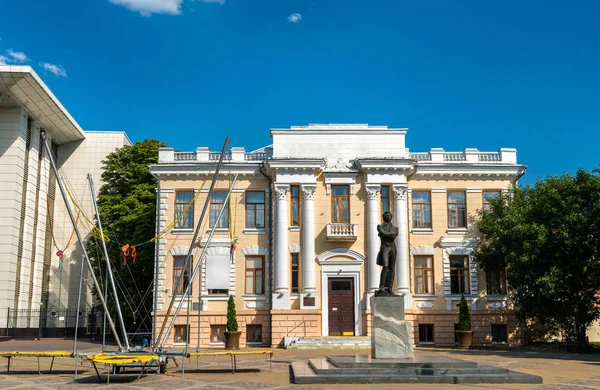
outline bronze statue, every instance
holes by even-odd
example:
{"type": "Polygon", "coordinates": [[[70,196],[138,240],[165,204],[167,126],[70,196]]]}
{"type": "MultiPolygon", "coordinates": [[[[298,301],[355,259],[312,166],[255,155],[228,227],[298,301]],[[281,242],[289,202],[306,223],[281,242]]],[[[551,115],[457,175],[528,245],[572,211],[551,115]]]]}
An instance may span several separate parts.
{"type": "Polygon", "coordinates": [[[383,215],[383,223],[377,226],[378,235],[381,241],[381,246],[377,258],[377,265],[382,266],[379,289],[375,294],[379,296],[384,295],[393,295],[393,286],[395,278],[396,251],[395,240],[398,235],[398,228],[391,223],[392,217],[391,212],[387,211],[383,215]]]}

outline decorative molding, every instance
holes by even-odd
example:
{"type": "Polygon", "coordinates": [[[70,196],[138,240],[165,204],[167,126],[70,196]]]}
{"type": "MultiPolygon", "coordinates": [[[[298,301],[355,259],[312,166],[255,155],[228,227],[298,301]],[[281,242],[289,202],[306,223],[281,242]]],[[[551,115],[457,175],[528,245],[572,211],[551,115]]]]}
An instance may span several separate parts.
{"type": "Polygon", "coordinates": [[[416,306],[420,308],[433,308],[434,306],[434,302],[428,301],[420,301],[416,303],[416,306]]]}
{"type": "Polygon", "coordinates": [[[212,246],[207,247],[205,253],[206,256],[225,255],[230,255],[231,251],[230,247],[224,246],[214,246],[210,245],[212,246]]]}
{"type": "Polygon", "coordinates": [[[356,183],[356,178],[359,172],[323,172],[323,176],[325,177],[326,190],[326,194],[330,195],[332,185],[349,185],[350,195],[354,195],[354,187],[356,183]]]}
{"type": "MultiPolygon", "coordinates": [[[[349,264],[362,263],[365,259],[364,255],[363,255],[358,252],[345,248],[332,248],[334,249],[327,250],[318,255],[317,258],[319,264],[326,262],[333,257],[345,257],[349,258],[349,264]]],[[[335,261],[336,265],[337,264],[343,265],[344,261],[335,261]]]]}
{"type": "MultiPolygon", "coordinates": [[[[174,247],[170,249],[170,252],[172,256],[187,256],[187,255],[189,251],[189,246],[183,245],[179,245],[181,246],[174,247]]],[[[195,252],[197,248],[193,248],[192,251],[192,256],[195,252]]]]}
{"type": "Polygon", "coordinates": [[[404,186],[399,186],[395,185],[393,186],[394,198],[397,200],[406,200],[408,187],[403,185],[404,186]]]}
{"type": "Polygon", "coordinates": [[[471,252],[476,245],[475,239],[469,238],[464,238],[462,237],[458,238],[454,238],[442,237],[440,241],[441,247],[445,249],[449,249],[457,247],[462,248],[469,248],[471,252]]]}
{"type": "Polygon", "coordinates": [[[430,246],[420,245],[422,246],[418,246],[411,249],[411,254],[414,255],[435,255],[435,254],[438,249],[430,246]]]}
{"type": "Polygon", "coordinates": [[[366,186],[366,189],[368,196],[369,199],[378,199],[378,197],[381,187],[379,186],[366,186]]]}
{"type": "Polygon", "coordinates": [[[266,256],[268,252],[268,249],[264,247],[257,245],[251,245],[253,246],[246,247],[241,249],[242,253],[247,256],[253,255],[262,256],[266,256]]]}
{"type": "Polygon", "coordinates": [[[274,190],[276,194],[278,200],[285,200],[287,199],[287,195],[289,191],[289,185],[284,185],[278,184],[280,185],[274,185],[274,190]]]}
{"type": "Polygon", "coordinates": [[[314,196],[316,189],[316,185],[302,185],[301,188],[302,188],[302,192],[303,200],[314,200],[314,196]]]}
{"type": "Polygon", "coordinates": [[[300,253],[301,249],[301,246],[297,244],[296,244],[289,246],[289,252],[292,253],[300,253]]]}
{"type": "Polygon", "coordinates": [[[431,192],[434,193],[446,193],[447,191],[447,189],[431,189],[431,192]]]}

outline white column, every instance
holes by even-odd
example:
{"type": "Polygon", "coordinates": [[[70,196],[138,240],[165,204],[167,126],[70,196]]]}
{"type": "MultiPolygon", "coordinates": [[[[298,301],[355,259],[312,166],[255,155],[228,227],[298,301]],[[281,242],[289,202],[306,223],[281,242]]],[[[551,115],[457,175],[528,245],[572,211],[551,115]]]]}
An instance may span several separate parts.
{"type": "Polygon", "coordinates": [[[302,292],[307,294],[316,293],[315,256],[315,245],[314,222],[314,194],[316,189],[316,185],[302,185],[303,202],[302,205],[302,242],[301,246],[302,258],[302,292]]]}
{"type": "Polygon", "coordinates": [[[396,293],[405,296],[405,308],[409,310],[412,309],[412,300],[410,295],[409,278],[409,264],[407,210],[407,185],[394,185],[393,189],[395,202],[394,205],[395,223],[398,228],[399,232],[396,242],[397,251],[396,270],[396,293]]]}
{"type": "Polygon", "coordinates": [[[368,196],[367,203],[367,226],[368,248],[368,283],[367,287],[369,293],[372,293],[379,288],[380,268],[376,262],[380,244],[380,241],[378,236],[377,227],[380,221],[380,214],[379,199],[380,185],[375,186],[367,186],[366,188],[368,196]]]}
{"type": "Polygon", "coordinates": [[[273,309],[289,309],[289,262],[288,235],[288,212],[289,214],[288,199],[289,185],[279,185],[275,184],[274,187],[276,197],[275,224],[275,267],[273,299],[273,309]]]}

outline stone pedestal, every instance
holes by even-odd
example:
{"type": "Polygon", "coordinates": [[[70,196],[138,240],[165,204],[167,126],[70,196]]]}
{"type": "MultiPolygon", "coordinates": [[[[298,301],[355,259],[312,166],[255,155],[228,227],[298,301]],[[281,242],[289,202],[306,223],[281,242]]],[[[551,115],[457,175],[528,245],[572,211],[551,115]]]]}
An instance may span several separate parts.
{"type": "Polygon", "coordinates": [[[413,358],[414,354],[413,337],[411,324],[404,320],[404,298],[400,296],[386,296],[376,297],[371,297],[371,305],[373,313],[372,330],[371,355],[373,358],[402,359],[413,358]]]}

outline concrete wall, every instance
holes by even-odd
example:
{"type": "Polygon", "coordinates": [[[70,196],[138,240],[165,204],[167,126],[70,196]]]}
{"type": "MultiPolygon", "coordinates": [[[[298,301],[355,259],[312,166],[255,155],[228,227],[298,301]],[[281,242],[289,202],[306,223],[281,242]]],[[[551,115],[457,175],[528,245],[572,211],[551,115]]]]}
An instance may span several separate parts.
{"type": "MultiPolygon", "coordinates": [[[[86,140],[61,145],[58,149],[58,163],[59,171],[66,182],[78,204],[90,220],[93,220],[94,214],[89,184],[87,178],[88,173],[92,174],[95,190],[97,195],[103,183],[101,177],[103,170],[103,160],[111,153],[122,146],[131,144],[125,133],[121,132],[86,132],[86,140]]],[[[50,274],[50,292],[48,306],[48,310],[59,309],[76,309],[77,304],[80,269],[82,258],[82,254],[62,197],[57,185],[53,224],[54,236],[60,249],[64,251],[64,259],[61,268],[59,258],[55,247],[52,253],[52,260],[50,274]],[[70,245],[65,249],[71,237],[70,245]]],[[[92,292],[88,286],[93,286],[88,269],[83,276],[88,279],[89,283],[84,283],[82,289],[82,309],[90,310],[92,302],[92,292]]],[[[81,215],[79,225],[82,235],[87,236],[89,231],[84,223],[84,219],[81,215]]],[[[74,208],[73,213],[77,215],[78,210],[74,208]]]]}

